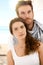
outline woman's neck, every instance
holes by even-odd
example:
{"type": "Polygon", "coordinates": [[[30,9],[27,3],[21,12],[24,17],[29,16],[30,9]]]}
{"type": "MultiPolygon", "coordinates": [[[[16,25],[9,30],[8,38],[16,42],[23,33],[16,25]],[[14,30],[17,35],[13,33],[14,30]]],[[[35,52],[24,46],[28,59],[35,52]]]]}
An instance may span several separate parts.
{"type": "Polygon", "coordinates": [[[20,40],[18,42],[18,46],[21,46],[19,47],[24,46],[25,46],[25,39],[20,40]]]}

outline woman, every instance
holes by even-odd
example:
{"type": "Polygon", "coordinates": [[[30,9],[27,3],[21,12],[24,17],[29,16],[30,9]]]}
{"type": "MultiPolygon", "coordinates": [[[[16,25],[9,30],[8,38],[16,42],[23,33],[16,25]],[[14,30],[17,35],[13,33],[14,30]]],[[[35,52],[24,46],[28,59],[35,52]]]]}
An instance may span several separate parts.
{"type": "Polygon", "coordinates": [[[17,41],[18,41],[17,44],[16,44],[13,46],[12,47],[8,52],[7,55],[8,65],[43,65],[43,53],[42,48],[43,50],[43,44],[41,43],[37,40],[32,37],[31,36],[27,30],[28,30],[28,29],[25,23],[24,24],[24,20],[19,18],[13,18],[15,19],[11,20],[10,25],[10,31],[12,35],[16,37],[17,41]]]}

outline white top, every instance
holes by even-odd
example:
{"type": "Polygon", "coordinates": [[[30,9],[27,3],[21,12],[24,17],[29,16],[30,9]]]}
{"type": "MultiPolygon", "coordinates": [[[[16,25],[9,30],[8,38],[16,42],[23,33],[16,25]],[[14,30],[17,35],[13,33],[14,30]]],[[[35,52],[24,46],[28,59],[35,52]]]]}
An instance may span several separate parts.
{"type": "Polygon", "coordinates": [[[33,53],[29,55],[23,56],[21,57],[17,56],[16,52],[15,51],[13,46],[11,49],[11,50],[14,62],[15,62],[15,65],[40,65],[39,58],[39,56],[37,52],[33,53]]]}

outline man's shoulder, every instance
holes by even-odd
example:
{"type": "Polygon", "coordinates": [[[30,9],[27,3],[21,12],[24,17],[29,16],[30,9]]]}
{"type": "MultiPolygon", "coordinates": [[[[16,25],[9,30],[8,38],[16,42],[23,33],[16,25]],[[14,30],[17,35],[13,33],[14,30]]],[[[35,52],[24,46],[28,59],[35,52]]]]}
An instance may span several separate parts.
{"type": "Polygon", "coordinates": [[[42,31],[43,31],[43,24],[42,24],[36,20],[33,20],[42,31]]]}

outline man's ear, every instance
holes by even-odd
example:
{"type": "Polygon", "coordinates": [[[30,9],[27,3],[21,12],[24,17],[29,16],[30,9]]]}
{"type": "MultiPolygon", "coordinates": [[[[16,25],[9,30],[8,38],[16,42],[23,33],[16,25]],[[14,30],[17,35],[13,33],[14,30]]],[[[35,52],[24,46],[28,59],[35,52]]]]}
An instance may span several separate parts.
{"type": "Polygon", "coordinates": [[[33,12],[33,19],[34,17],[34,10],[33,12]]]}

